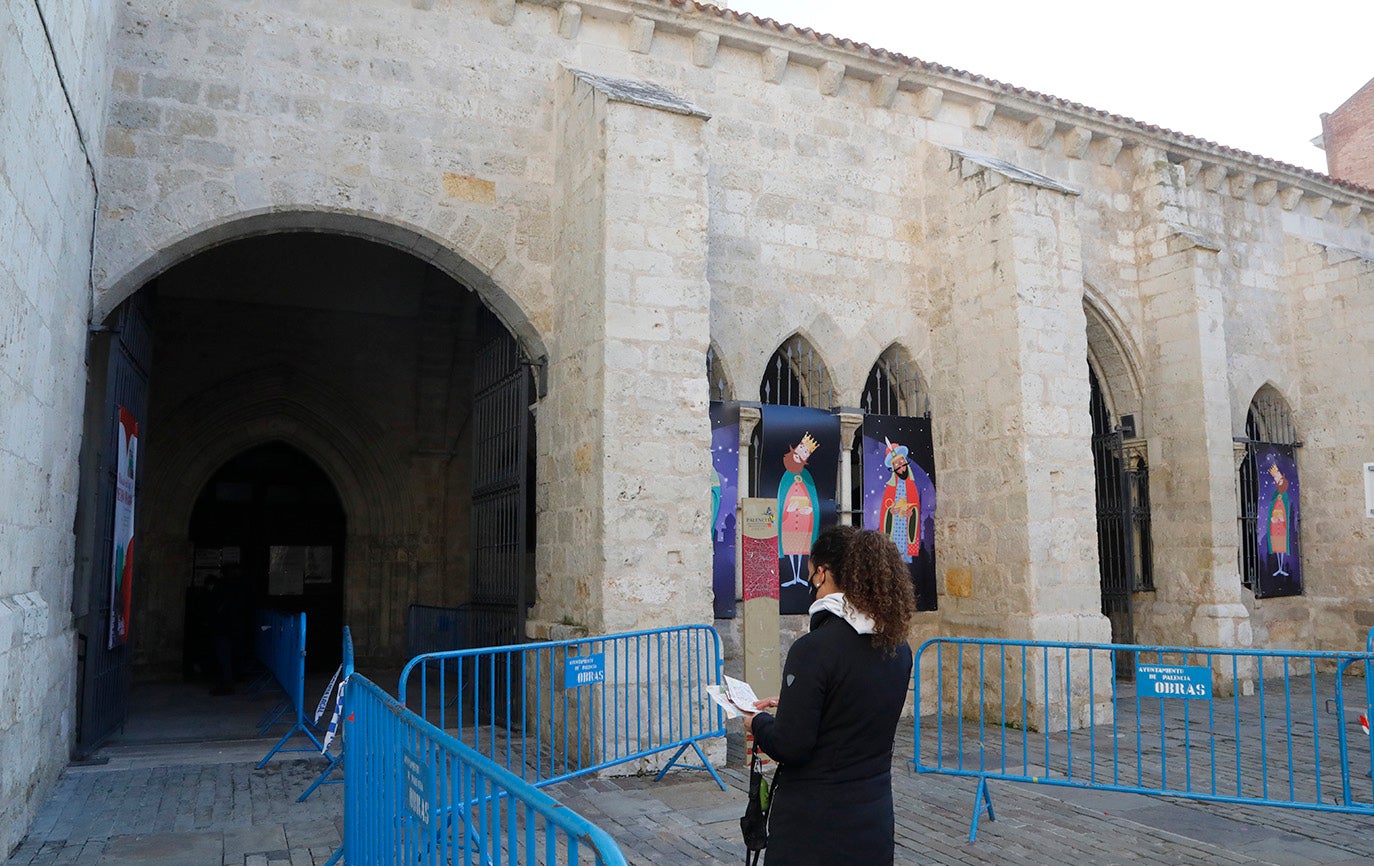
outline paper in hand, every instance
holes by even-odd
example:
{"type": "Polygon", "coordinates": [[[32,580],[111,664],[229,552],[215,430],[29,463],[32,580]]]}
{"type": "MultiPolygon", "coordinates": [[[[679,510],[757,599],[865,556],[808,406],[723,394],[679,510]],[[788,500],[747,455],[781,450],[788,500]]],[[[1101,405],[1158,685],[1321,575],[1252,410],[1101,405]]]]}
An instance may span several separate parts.
{"type": "Polygon", "coordinates": [[[753,714],[759,711],[755,704],[758,699],[752,687],[746,682],[725,675],[723,687],[708,683],[705,689],[715,702],[722,707],[728,718],[734,718],[743,713],[753,714]]]}

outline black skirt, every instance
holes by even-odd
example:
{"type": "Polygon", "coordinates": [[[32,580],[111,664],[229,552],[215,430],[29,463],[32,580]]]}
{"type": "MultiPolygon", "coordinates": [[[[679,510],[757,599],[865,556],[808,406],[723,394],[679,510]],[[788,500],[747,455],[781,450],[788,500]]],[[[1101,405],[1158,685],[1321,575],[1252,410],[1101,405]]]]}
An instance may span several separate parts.
{"type": "Polygon", "coordinates": [[[769,839],[765,857],[765,866],[891,866],[894,862],[894,812],[890,772],[872,778],[838,782],[788,779],[783,768],[769,817],[769,839]]]}

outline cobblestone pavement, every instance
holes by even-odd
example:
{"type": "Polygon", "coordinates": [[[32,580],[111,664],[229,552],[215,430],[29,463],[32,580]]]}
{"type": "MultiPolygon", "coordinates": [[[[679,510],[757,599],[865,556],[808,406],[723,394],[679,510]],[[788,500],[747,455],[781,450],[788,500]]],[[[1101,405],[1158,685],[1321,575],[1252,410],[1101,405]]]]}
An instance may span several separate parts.
{"type": "MultiPolygon", "coordinates": [[[[326,861],[341,838],[342,785],[323,786],[303,805],[294,800],[318,772],[318,760],[278,758],[261,771],[253,767],[272,741],[114,746],[101,751],[106,765],[69,767],[10,863],[19,866],[159,864],[163,866],[318,866],[326,861]]],[[[899,864],[1274,864],[1374,864],[1374,818],[1234,806],[1011,783],[991,783],[996,821],[982,820],[977,843],[966,841],[974,793],[973,780],[913,775],[900,755],[894,767],[899,864]]],[[[745,773],[735,767],[722,772],[730,790],[722,793],[703,772],[675,771],[659,783],[648,777],[574,779],[551,787],[549,793],[610,832],[632,864],[737,864],[742,856],[737,820],[743,809],[745,773]]]]}

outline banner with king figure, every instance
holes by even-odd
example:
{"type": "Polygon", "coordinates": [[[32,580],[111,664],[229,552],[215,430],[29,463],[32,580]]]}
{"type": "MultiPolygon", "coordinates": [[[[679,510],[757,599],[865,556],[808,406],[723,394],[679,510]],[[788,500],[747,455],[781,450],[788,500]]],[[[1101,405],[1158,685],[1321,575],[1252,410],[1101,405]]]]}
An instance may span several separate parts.
{"type": "Polygon", "coordinates": [[[1299,524],[1300,520],[1299,480],[1293,445],[1256,443],[1252,446],[1257,482],[1256,539],[1258,551],[1255,593],[1257,598],[1300,595],[1302,591],[1299,524]]]}
{"type": "Polygon", "coordinates": [[[878,530],[893,539],[912,575],[918,610],[937,610],[934,532],[936,496],[933,444],[929,419],[869,414],[864,419],[862,430],[862,461],[863,525],[865,529],[878,530]]]}
{"type": "Polygon", "coordinates": [[[713,605],[715,618],[732,618],[736,615],[735,592],[736,534],[739,463],[739,404],[712,401],[709,407],[712,431],[711,452],[713,479],[711,490],[712,507],[710,528],[713,545],[713,605]]]}
{"type": "Polygon", "coordinates": [[[835,501],[839,460],[841,456],[839,418],[827,411],[802,407],[763,405],[759,476],[757,495],[761,497],[775,496],[777,502],[780,608],[781,614],[802,614],[807,612],[811,601],[808,585],[809,550],[821,530],[837,522],[835,501]]]}

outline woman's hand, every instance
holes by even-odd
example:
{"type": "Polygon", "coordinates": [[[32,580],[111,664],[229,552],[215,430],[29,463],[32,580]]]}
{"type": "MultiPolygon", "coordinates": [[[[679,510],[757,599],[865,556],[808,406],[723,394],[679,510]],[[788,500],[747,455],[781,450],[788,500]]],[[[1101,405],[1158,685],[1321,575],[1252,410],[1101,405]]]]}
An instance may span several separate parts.
{"type": "MultiPolygon", "coordinates": [[[[771,698],[756,700],[754,703],[756,710],[761,711],[768,709],[776,708],[778,704],[778,697],[769,697],[771,698]]],[[[740,709],[746,729],[752,731],[752,723],[758,712],[751,713],[740,709]]]]}

